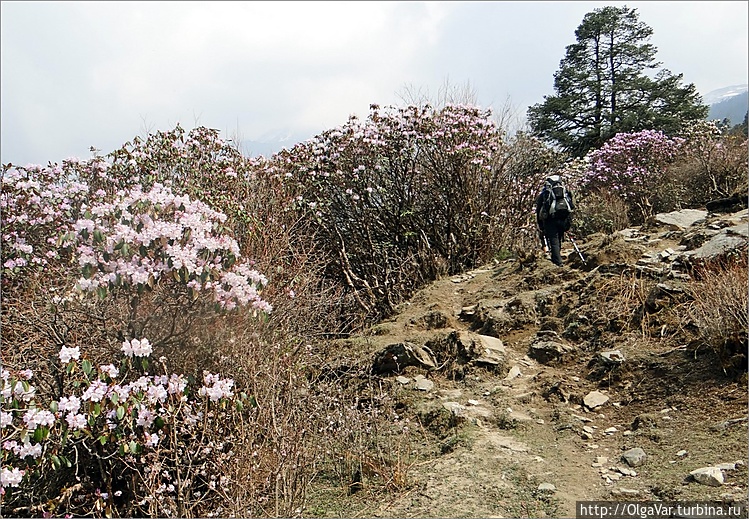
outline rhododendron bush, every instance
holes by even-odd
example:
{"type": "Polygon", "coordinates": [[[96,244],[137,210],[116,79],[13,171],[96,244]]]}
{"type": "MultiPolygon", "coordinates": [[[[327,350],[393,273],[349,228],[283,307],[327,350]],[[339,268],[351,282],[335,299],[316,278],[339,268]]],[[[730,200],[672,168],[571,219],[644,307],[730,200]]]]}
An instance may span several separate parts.
{"type": "Polygon", "coordinates": [[[635,133],[621,133],[608,140],[601,148],[590,153],[588,159],[591,166],[584,179],[589,190],[603,190],[620,196],[628,205],[630,209],[629,217],[633,223],[640,224],[649,216],[653,214],[657,200],[651,200],[659,182],[663,179],[666,166],[675,160],[685,140],[676,136],[672,138],[659,131],[645,130],[635,133]]]}
{"type": "MultiPolygon", "coordinates": [[[[272,382],[273,389],[257,385],[251,395],[242,386],[255,380],[251,370],[276,378],[292,369],[295,361],[270,361],[259,338],[249,339],[273,308],[261,295],[269,281],[243,253],[225,214],[196,199],[167,177],[182,174],[173,159],[153,153],[138,157],[150,168],[160,163],[165,174],[125,174],[117,156],[81,161],[73,158],[50,166],[2,167],[2,304],[3,334],[0,430],[2,434],[0,465],[0,503],[7,515],[172,516],[221,515],[227,506],[227,493],[240,484],[252,497],[235,505],[234,513],[261,515],[270,494],[281,496],[275,479],[299,463],[301,443],[286,446],[284,437],[296,438],[294,420],[287,424],[263,410],[266,403],[281,413],[290,403],[288,396],[271,394],[296,381],[287,374],[272,382]],[[244,341],[239,346],[252,360],[230,362],[218,348],[220,341],[244,341]],[[237,458],[251,459],[250,451],[256,455],[239,480],[233,465],[237,458]],[[279,424],[272,435],[267,433],[269,419],[279,424]],[[232,372],[232,378],[220,374],[221,365],[232,372]]],[[[299,502],[294,489],[284,488],[286,506],[299,502]]],[[[194,170],[211,173],[216,166],[205,163],[194,170]]]]}
{"type": "Polygon", "coordinates": [[[325,275],[344,283],[351,303],[350,314],[357,306],[366,321],[386,315],[416,288],[441,274],[458,272],[490,260],[501,244],[510,244],[520,228],[531,230],[532,203],[522,207],[516,201],[532,197],[517,195],[535,191],[537,181],[525,171],[513,167],[514,148],[506,142],[504,132],[492,120],[490,111],[467,105],[450,105],[437,109],[428,105],[384,108],[372,104],[367,120],[353,116],[341,127],[332,129],[271,158],[263,170],[280,178],[295,197],[295,208],[306,220],[301,234],[312,235],[318,247],[329,259],[325,275]]]}

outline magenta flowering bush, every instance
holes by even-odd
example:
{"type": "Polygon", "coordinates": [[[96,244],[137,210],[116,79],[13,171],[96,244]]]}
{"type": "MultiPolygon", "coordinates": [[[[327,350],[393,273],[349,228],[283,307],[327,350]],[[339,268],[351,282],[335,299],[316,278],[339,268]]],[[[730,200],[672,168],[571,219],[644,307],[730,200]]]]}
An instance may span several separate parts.
{"type": "Polygon", "coordinates": [[[670,137],[659,131],[645,130],[635,133],[619,133],[609,140],[600,148],[588,154],[590,166],[583,179],[586,190],[593,192],[604,191],[620,196],[628,204],[630,211],[630,219],[634,224],[641,223],[652,214],[657,204],[657,200],[652,200],[654,193],[663,179],[666,167],[676,159],[685,139],[678,137],[670,137]]]}

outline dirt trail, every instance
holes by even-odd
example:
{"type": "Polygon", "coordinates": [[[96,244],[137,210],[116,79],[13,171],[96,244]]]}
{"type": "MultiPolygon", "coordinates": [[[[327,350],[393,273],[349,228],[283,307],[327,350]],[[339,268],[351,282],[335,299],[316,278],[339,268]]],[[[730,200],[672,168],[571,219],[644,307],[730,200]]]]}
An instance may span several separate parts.
{"type": "MultiPolygon", "coordinates": [[[[351,496],[354,513],[343,516],[384,517],[574,517],[577,500],[712,500],[747,503],[747,380],[725,376],[709,353],[691,352],[649,335],[596,329],[602,316],[589,315],[604,283],[616,282],[643,256],[678,246],[679,237],[663,231],[656,239],[632,241],[605,239],[582,248],[600,267],[583,269],[571,246],[565,246],[566,267],[558,268],[539,255],[501,262],[457,276],[440,279],[419,292],[395,317],[374,327],[364,338],[344,341],[347,352],[368,359],[389,345],[401,342],[423,345],[444,342],[453,330],[463,337],[494,336],[504,343],[503,362],[499,367],[468,363],[457,377],[454,371],[412,367],[384,377],[409,403],[409,412],[423,420],[424,426],[441,438],[442,454],[409,467],[407,490],[373,498],[351,496]],[[555,361],[541,362],[529,357],[530,347],[546,334],[572,347],[555,361]],[[724,483],[716,487],[697,484],[689,476],[691,470],[723,463],[734,464],[723,471],[724,483]],[[627,358],[620,366],[601,371],[595,361],[603,350],[617,349],[627,358]],[[631,466],[622,459],[622,453],[637,446],[648,456],[642,465],[631,466]],[[584,397],[595,390],[609,398],[601,407],[585,406],[584,397]],[[580,338],[569,334],[569,321],[580,320],[580,338]],[[416,377],[426,377],[434,386],[417,390],[416,377]],[[449,415],[451,424],[441,428],[436,416],[443,420],[449,415]],[[567,314],[564,324],[556,315],[567,314]]],[[[649,317],[648,326],[659,325],[662,335],[672,325],[660,314],[649,317]]]]}
{"type": "MultiPolygon", "coordinates": [[[[590,466],[595,452],[578,436],[564,433],[569,429],[555,430],[555,407],[539,396],[539,381],[547,378],[572,381],[568,371],[547,367],[528,357],[528,343],[536,329],[522,329],[505,340],[507,366],[519,368],[519,374],[511,379],[485,371],[476,371],[460,382],[432,375],[435,387],[425,401],[456,402],[463,406],[465,442],[453,451],[417,468],[411,476],[420,482],[420,490],[408,493],[373,510],[372,517],[470,517],[575,516],[575,501],[608,498],[609,492],[602,487],[597,469],[590,466]],[[539,491],[538,486],[544,482],[554,484],[556,492],[539,491]]],[[[495,282],[492,277],[504,271],[485,268],[436,282],[415,299],[427,303],[427,312],[446,310],[453,316],[484,298],[495,282]]],[[[395,321],[382,342],[413,338],[414,323],[424,314],[425,307],[413,303],[395,321]]],[[[470,323],[450,318],[451,330],[470,331],[470,323]]]]}

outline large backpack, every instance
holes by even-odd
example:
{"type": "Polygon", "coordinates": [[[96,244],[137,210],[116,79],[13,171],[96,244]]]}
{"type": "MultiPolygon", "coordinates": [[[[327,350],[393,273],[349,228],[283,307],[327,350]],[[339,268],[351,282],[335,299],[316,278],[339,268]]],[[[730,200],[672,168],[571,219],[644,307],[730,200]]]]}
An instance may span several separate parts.
{"type": "Polygon", "coordinates": [[[563,220],[570,221],[573,210],[572,200],[569,193],[561,179],[558,175],[554,175],[546,180],[544,187],[545,196],[542,208],[542,219],[550,218],[558,220],[563,220]]]}

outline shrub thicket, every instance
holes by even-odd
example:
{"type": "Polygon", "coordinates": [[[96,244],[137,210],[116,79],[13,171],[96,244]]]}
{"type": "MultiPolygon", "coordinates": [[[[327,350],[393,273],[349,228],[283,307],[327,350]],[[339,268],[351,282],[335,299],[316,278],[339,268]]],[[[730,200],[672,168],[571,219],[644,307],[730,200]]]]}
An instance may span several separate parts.
{"type": "Polygon", "coordinates": [[[688,292],[692,299],[688,305],[684,317],[685,322],[696,327],[698,340],[700,344],[713,349],[721,360],[724,370],[734,373],[747,370],[747,346],[749,326],[749,296],[747,292],[749,282],[746,252],[742,254],[726,256],[699,266],[694,269],[695,280],[688,284],[688,292]]]}
{"type": "MultiPolygon", "coordinates": [[[[509,138],[485,110],[465,105],[372,108],[366,121],[356,119],[267,159],[245,157],[213,130],[180,128],[137,138],[108,155],[41,166],[2,166],[2,409],[1,505],[15,515],[291,516],[299,513],[308,482],[322,471],[344,483],[366,467],[389,488],[402,488],[409,461],[382,443],[393,437],[406,444],[413,427],[399,419],[379,386],[370,385],[366,403],[352,389],[325,378],[314,367],[317,338],[351,331],[389,314],[425,282],[487,263],[496,257],[538,247],[533,205],[537,190],[549,172],[565,172],[578,197],[577,233],[612,232],[650,213],[704,202],[680,184],[698,185],[709,197],[730,194],[746,175],[746,140],[698,131],[682,145],[659,134],[623,135],[593,158],[563,165],[563,156],[522,133],[509,138]],[[664,153],[643,155],[654,146],[664,153]]],[[[716,299],[705,298],[696,284],[692,314],[706,343],[727,351],[745,339],[746,317],[745,269],[733,265],[722,270],[705,270],[699,283],[707,283],[716,299]],[[739,309],[722,312],[726,299],[739,309]]]]}

